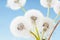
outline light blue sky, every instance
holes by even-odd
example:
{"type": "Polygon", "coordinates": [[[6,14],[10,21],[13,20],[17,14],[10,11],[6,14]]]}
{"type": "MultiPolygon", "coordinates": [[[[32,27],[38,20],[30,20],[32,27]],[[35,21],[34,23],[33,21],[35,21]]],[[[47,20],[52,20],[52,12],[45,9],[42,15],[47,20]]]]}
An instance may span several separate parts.
{"type": "MultiPolygon", "coordinates": [[[[14,37],[11,33],[9,28],[10,26],[10,22],[11,24],[12,19],[18,16],[23,16],[24,14],[24,13],[21,9],[19,10],[14,11],[6,7],[6,4],[7,0],[0,0],[0,40],[33,40],[31,38],[27,39],[19,38],[14,37]]],[[[27,0],[26,5],[23,7],[27,10],[32,9],[36,9],[41,11],[42,12],[44,16],[46,16],[47,10],[47,9],[42,6],[41,7],[40,0],[27,0]]],[[[51,38],[51,40],[60,40],[60,26],[58,26],[54,32],[51,38]]],[[[52,18],[53,19],[56,15],[54,11],[52,10],[54,9],[49,10],[51,11],[50,18],[52,18]]],[[[60,18],[60,17],[58,18],[56,19],[59,20],[60,18]]]]}

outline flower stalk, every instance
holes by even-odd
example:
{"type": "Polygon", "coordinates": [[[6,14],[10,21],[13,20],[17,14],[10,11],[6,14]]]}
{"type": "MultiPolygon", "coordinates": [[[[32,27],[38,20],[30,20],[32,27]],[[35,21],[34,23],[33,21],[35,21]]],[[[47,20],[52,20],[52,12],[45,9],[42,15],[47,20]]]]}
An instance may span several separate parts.
{"type": "Polygon", "coordinates": [[[26,10],[24,7],[21,7],[22,10],[25,14],[26,10]]]}
{"type": "Polygon", "coordinates": [[[37,39],[38,39],[37,35],[31,31],[30,30],[30,34],[31,34],[37,39]]]}
{"type": "Polygon", "coordinates": [[[40,37],[37,26],[35,20],[34,22],[35,30],[38,37],[38,40],[40,40],[40,37]]]}
{"type": "Polygon", "coordinates": [[[50,7],[48,7],[47,16],[48,18],[50,14],[50,7]]]}
{"type": "Polygon", "coordinates": [[[60,19],[55,26],[48,39],[49,40],[50,40],[51,37],[54,31],[60,22],[60,19]]]}
{"type": "Polygon", "coordinates": [[[54,22],[56,22],[56,19],[60,16],[60,12],[54,19],[54,22]]]}

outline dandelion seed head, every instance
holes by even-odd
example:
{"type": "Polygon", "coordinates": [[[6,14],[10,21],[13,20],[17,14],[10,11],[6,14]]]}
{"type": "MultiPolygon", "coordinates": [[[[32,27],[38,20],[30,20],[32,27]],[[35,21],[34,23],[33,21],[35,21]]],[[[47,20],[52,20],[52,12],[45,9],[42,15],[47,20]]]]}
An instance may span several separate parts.
{"type": "Polygon", "coordinates": [[[21,16],[17,16],[19,17],[14,18],[12,22],[11,21],[10,30],[13,35],[13,36],[18,37],[22,37],[20,38],[24,37],[22,38],[27,38],[31,37],[30,32],[29,32],[32,27],[29,22],[30,21],[27,21],[25,17],[21,16]]]}
{"type": "Polygon", "coordinates": [[[33,16],[31,16],[31,19],[34,21],[38,20],[37,19],[37,17],[33,16]]]}
{"type": "Polygon", "coordinates": [[[20,31],[24,30],[25,28],[23,23],[22,23],[18,24],[17,30],[18,29],[20,31]]]}
{"type": "Polygon", "coordinates": [[[44,7],[46,8],[50,7],[51,8],[55,5],[58,0],[40,0],[40,4],[44,7]]]}
{"type": "Polygon", "coordinates": [[[7,0],[7,4],[6,4],[8,8],[12,9],[13,10],[17,10],[24,6],[26,4],[26,0],[7,0]]]}
{"type": "Polygon", "coordinates": [[[44,17],[42,13],[38,10],[34,9],[30,9],[32,10],[28,10],[25,14],[25,17],[31,21],[33,20],[36,21],[42,18],[43,17],[44,17]]]}
{"type": "Polygon", "coordinates": [[[45,22],[43,25],[43,27],[47,27],[48,29],[49,25],[49,24],[45,22]]]}
{"type": "Polygon", "coordinates": [[[55,13],[60,15],[60,1],[58,1],[54,6],[53,8],[55,13]]]}
{"type": "Polygon", "coordinates": [[[45,31],[49,28],[49,24],[45,22],[43,25],[44,28],[42,29],[45,31]]]}
{"type": "Polygon", "coordinates": [[[48,7],[51,7],[52,0],[47,0],[47,3],[48,7]]]}
{"type": "Polygon", "coordinates": [[[51,3],[53,1],[51,0],[47,0],[48,3],[51,3]]]}
{"type": "Polygon", "coordinates": [[[38,10],[34,9],[30,9],[32,10],[28,10],[25,14],[25,17],[29,20],[27,21],[31,21],[30,22],[33,27],[33,30],[31,29],[34,33],[35,30],[34,27],[34,23],[35,21],[37,26],[38,24],[38,23],[41,19],[42,18],[44,17],[42,13],[38,10]]]}
{"type": "Polygon", "coordinates": [[[46,32],[44,33],[44,37],[48,39],[48,37],[49,37],[51,32],[52,32],[53,29],[55,24],[53,20],[51,18],[45,17],[42,22],[44,23],[42,24],[43,26],[42,25],[43,29],[42,31],[46,32]]]}
{"type": "Polygon", "coordinates": [[[19,0],[15,0],[14,3],[19,3],[19,0]]]}

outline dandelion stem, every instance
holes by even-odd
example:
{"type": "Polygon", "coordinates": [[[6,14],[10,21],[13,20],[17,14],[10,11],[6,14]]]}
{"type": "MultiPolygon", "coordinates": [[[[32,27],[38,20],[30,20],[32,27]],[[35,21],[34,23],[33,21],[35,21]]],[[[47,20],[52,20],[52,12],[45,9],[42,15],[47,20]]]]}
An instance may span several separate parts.
{"type": "Polygon", "coordinates": [[[54,22],[56,22],[56,19],[60,16],[58,15],[54,18],[54,22]]]}
{"type": "Polygon", "coordinates": [[[60,12],[54,19],[54,22],[56,22],[56,19],[60,16],[60,12]]]}
{"type": "Polygon", "coordinates": [[[15,3],[18,3],[21,8],[23,12],[27,12],[26,11],[24,7],[23,8],[20,2],[19,1],[21,0],[15,0],[15,3]]]}
{"type": "Polygon", "coordinates": [[[55,26],[48,39],[49,40],[50,40],[51,37],[54,31],[60,22],[60,19],[55,26]]]}
{"type": "Polygon", "coordinates": [[[39,32],[38,33],[38,28],[36,26],[36,31],[39,39],[40,39],[39,32]]]}
{"type": "Polygon", "coordinates": [[[36,39],[37,40],[38,38],[36,34],[31,31],[30,32],[36,39]]]}
{"type": "Polygon", "coordinates": [[[24,7],[21,7],[22,10],[25,14],[26,10],[24,7]]]}
{"type": "Polygon", "coordinates": [[[42,39],[44,37],[44,33],[45,33],[43,30],[42,35],[42,39]]]}
{"type": "Polygon", "coordinates": [[[50,7],[48,7],[47,16],[48,18],[50,14],[50,7]]]}
{"type": "Polygon", "coordinates": [[[39,40],[40,40],[40,36],[38,30],[36,23],[35,21],[34,23],[36,32],[39,40]]]}

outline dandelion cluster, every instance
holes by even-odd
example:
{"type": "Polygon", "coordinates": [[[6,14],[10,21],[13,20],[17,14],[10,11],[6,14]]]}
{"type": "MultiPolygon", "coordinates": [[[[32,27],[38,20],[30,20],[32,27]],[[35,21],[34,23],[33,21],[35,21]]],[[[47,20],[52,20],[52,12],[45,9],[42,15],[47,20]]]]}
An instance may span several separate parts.
{"type": "Polygon", "coordinates": [[[57,26],[60,23],[60,20],[58,22],[56,20],[60,16],[60,5],[59,4],[60,4],[60,1],[59,0],[40,0],[40,3],[44,7],[46,8],[49,10],[47,11],[47,16],[45,18],[42,12],[40,10],[36,10],[36,9],[30,9],[31,10],[25,11],[24,7],[23,7],[26,4],[26,0],[7,0],[7,7],[12,9],[12,10],[18,10],[18,9],[22,9],[25,12],[24,16],[18,16],[12,20],[11,24],[10,24],[10,30],[13,35],[17,37],[22,37],[22,38],[24,37],[25,38],[31,37],[31,36],[35,38],[35,40],[50,40],[50,38],[51,38],[52,34],[57,26]],[[55,12],[58,15],[54,18],[54,20],[48,17],[50,16],[50,8],[53,8],[53,9],[55,12]],[[56,22],[57,22],[57,23],[56,22]]]}

